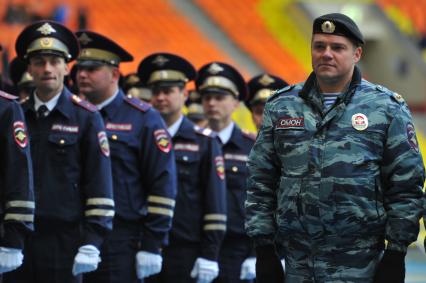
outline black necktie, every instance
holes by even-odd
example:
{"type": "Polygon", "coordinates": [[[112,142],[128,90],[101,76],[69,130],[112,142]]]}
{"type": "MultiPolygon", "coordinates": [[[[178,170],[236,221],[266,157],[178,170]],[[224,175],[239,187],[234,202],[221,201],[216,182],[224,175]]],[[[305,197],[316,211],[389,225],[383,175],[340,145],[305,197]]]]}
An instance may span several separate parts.
{"type": "Polygon", "coordinates": [[[38,108],[37,112],[37,116],[38,118],[42,118],[46,117],[49,113],[49,111],[46,105],[42,105],[38,108]]]}

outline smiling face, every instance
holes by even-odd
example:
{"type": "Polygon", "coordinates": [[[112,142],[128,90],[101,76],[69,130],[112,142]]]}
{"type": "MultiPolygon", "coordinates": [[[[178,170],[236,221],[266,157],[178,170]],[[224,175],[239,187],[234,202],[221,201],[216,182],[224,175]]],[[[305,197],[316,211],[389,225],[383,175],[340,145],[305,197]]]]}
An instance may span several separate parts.
{"type": "Polygon", "coordinates": [[[314,34],[312,38],[311,47],[312,67],[317,77],[318,82],[323,91],[327,91],[327,86],[333,86],[338,88],[337,91],[342,91],[346,84],[351,80],[355,64],[359,62],[362,52],[362,47],[357,47],[346,37],[337,35],[321,34],[314,34]]]}
{"type": "Polygon", "coordinates": [[[51,97],[61,92],[64,84],[64,78],[68,73],[68,68],[66,63],[63,57],[52,55],[35,55],[29,59],[28,71],[32,76],[37,90],[37,94],[47,97],[51,97]]]}

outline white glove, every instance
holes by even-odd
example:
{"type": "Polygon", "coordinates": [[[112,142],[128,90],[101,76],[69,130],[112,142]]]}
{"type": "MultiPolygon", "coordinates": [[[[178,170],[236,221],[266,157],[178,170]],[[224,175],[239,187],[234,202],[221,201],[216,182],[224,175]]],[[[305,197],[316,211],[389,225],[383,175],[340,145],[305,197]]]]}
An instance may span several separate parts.
{"type": "Polygon", "coordinates": [[[256,278],[256,259],[255,257],[251,257],[246,259],[245,259],[241,266],[240,279],[243,280],[251,280],[256,278]]]}
{"type": "Polygon", "coordinates": [[[283,268],[284,272],[285,270],[285,259],[283,259],[285,258],[281,259],[281,264],[283,268]]]}
{"type": "Polygon", "coordinates": [[[16,269],[23,264],[23,255],[21,250],[12,248],[0,247],[0,273],[8,272],[16,269]]]}
{"type": "Polygon", "coordinates": [[[162,263],[162,256],[160,255],[144,251],[139,251],[136,255],[136,266],[137,278],[142,279],[158,273],[161,271],[162,263]]]}
{"type": "Polygon", "coordinates": [[[77,254],[74,259],[74,262],[72,270],[73,275],[75,276],[81,273],[84,273],[93,271],[97,269],[98,265],[98,264],[101,260],[99,256],[100,252],[95,246],[91,245],[85,245],[80,247],[77,254]]]}
{"type": "Polygon", "coordinates": [[[197,258],[195,262],[192,270],[190,276],[193,278],[197,278],[197,283],[209,283],[211,282],[218,276],[219,272],[219,267],[217,262],[208,260],[203,258],[197,258]]]}

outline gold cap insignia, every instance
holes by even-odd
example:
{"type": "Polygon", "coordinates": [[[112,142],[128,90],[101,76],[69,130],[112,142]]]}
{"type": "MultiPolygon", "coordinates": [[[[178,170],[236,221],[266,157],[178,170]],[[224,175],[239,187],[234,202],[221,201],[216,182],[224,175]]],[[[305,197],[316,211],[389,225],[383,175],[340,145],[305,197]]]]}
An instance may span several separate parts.
{"type": "Polygon", "coordinates": [[[42,34],[44,35],[48,35],[52,33],[54,33],[57,31],[48,23],[46,23],[44,24],[36,30],[38,31],[42,34]]]}
{"type": "Polygon", "coordinates": [[[207,71],[212,74],[216,74],[222,71],[224,71],[224,70],[221,66],[216,63],[212,63],[209,67],[207,71]]]}
{"type": "Polygon", "coordinates": [[[140,80],[138,76],[136,75],[132,75],[128,77],[126,81],[126,84],[133,84],[131,85],[138,83],[140,80]]]}
{"type": "Polygon", "coordinates": [[[267,86],[274,82],[275,82],[275,80],[267,74],[265,74],[257,81],[264,86],[267,86]]]}
{"type": "Polygon", "coordinates": [[[326,20],[328,21],[323,22],[321,26],[321,28],[322,32],[326,33],[330,33],[330,34],[334,32],[335,30],[335,24],[333,22],[326,20]]]}
{"type": "Polygon", "coordinates": [[[151,62],[154,64],[160,67],[164,65],[165,63],[169,61],[170,60],[165,57],[161,55],[159,55],[151,62]]]}
{"type": "Polygon", "coordinates": [[[43,48],[48,48],[53,46],[53,38],[41,38],[40,41],[40,46],[43,48]]]}
{"type": "Polygon", "coordinates": [[[191,101],[195,101],[200,99],[201,98],[200,94],[196,91],[190,91],[189,96],[189,100],[191,101]]]}
{"type": "Polygon", "coordinates": [[[92,41],[93,41],[86,33],[82,33],[78,39],[81,44],[85,45],[92,41]]]}

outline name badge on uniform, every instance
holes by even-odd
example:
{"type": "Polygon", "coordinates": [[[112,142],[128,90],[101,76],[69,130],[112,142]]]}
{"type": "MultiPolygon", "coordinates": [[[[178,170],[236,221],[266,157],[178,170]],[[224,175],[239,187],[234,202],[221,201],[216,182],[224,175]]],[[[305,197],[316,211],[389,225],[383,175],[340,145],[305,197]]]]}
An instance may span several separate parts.
{"type": "Polygon", "coordinates": [[[186,143],[176,143],[174,146],[174,150],[177,151],[183,151],[198,152],[199,150],[199,146],[198,144],[186,143]]]}
{"type": "Polygon", "coordinates": [[[289,129],[300,130],[304,129],[304,118],[302,117],[296,117],[294,118],[290,117],[286,117],[284,118],[280,118],[277,122],[275,128],[278,129],[289,129]]]}
{"type": "Polygon", "coordinates": [[[106,129],[108,130],[115,131],[131,131],[132,129],[132,124],[117,124],[108,122],[106,125],[106,129]]]}
{"type": "Polygon", "coordinates": [[[361,113],[357,113],[352,116],[352,124],[353,128],[359,131],[363,131],[363,130],[367,129],[368,125],[368,119],[365,115],[361,113]]]}
{"type": "Polygon", "coordinates": [[[53,124],[51,129],[52,131],[56,131],[70,133],[78,133],[79,131],[79,126],[67,125],[57,124],[53,124]]]}

